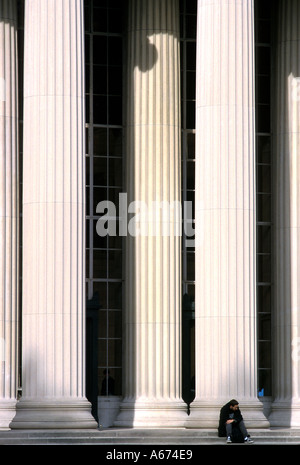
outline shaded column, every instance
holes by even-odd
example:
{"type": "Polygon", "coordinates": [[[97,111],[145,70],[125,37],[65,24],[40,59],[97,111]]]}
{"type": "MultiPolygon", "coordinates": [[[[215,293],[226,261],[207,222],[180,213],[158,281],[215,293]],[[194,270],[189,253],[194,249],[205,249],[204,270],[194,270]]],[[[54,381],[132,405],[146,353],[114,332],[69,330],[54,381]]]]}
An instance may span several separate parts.
{"type": "Polygon", "coordinates": [[[17,67],[17,5],[16,1],[3,0],[0,4],[0,429],[7,428],[15,413],[17,385],[17,324],[18,314],[19,276],[18,249],[19,245],[18,234],[18,220],[19,210],[18,185],[19,181],[18,164],[18,103],[17,94],[18,90],[17,67]]]}
{"type": "Polygon", "coordinates": [[[255,240],[255,160],[254,139],[255,135],[254,116],[254,35],[253,0],[198,0],[196,87],[196,213],[195,217],[196,233],[196,263],[195,276],[196,280],[195,325],[196,349],[196,395],[186,427],[216,428],[218,424],[220,407],[234,397],[238,400],[248,427],[267,427],[268,423],[262,412],[262,405],[257,398],[256,299],[255,240]]]}
{"type": "Polygon", "coordinates": [[[186,415],[186,406],[181,397],[181,243],[180,202],[181,198],[180,137],[180,93],[179,36],[179,1],[131,0],[129,4],[128,21],[126,152],[127,160],[127,185],[129,220],[126,247],[124,339],[124,397],[115,426],[174,427],[183,426],[186,415]]]}
{"type": "Polygon", "coordinates": [[[300,256],[300,220],[299,209],[300,195],[299,191],[300,175],[300,164],[299,160],[300,144],[300,6],[298,1],[289,0],[285,1],[279,0],[277,4],[276,18],[275,67],[275,80],[274,151],[273,175],[274,197],[274,247],[276,252],[274,256],[274,315],[273,319],[274,337],[274,373],[273,377],[274,397],[270,419],[271,426],[285,426],[300,427],[300,334],[299,330],[300,318],[300,274],[299,270],[300,256]]]}
{"type": "Polygon", "coordinates": [[[12,428],[92,428],[98,426],[91,415],[91,407],[85,396],[85,281],[84,276],[85,258],[85,172],[84,107],[83,0],[53,2],[45,0],[25,0],[24,130],[23,195],[23,274],[22,397],[17,406],[17,413],[12,423],[12,428]]]}

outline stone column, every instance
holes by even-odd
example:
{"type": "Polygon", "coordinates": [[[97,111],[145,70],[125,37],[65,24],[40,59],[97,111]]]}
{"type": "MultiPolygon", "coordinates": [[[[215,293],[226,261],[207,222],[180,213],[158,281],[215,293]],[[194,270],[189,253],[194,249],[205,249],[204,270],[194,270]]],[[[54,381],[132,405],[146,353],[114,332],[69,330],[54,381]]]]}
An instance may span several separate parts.
{"type": "Polygon", "coordinates": [[[238,400],[248,427],[265,427],[269,426],[262,412],[262,405],[257,398],[256,302],[255,237],[255,160],[254,139],[255,135],[254,104],[254,35],[253,0],[198,0],[196,112],[196,256],[196,299],[195,306],[196,356],[196,395],[186,427],[217,428],[220,407],[234,397],[238,400]]]}
{"type": "Polygon", "coordinates": [[[179,54],[179,1],[130,0],[128,14],[128,51],[126,145],[127,167],[127,189],[129,208],[129,221],[129,231],[126,241],[125,301],[124,380],[124,397],[115,426],[152,427],[174,427],[183,426],[186,416],[186,407],[181,398],[181,247],[180,201],[181,197],[180,140],[180,77],[179,54]]]}
{"type": "Polygon", "coordinates": [[[18,104],[17,93],[18,89],[17,68],[17,6],[16,1],[3,0],[0,4],[0,429],[8,428],[15,412],[17,385],[17,331],[19,282],[18,255],[19,242],[18,237],[18,224],[19,212],[18,185],[19,181],[18,164],[18,104]]]}
{"type": "Polygon", "coordinates": [[[12,423],[12,428],[92,428],[98,426],[91,414],[91,407],[85,396],[85,281],[84,277],[85,235],[84,226],[85,222],[84,123],[84,57],[83,0],[63,0],[56,2],[45,0],[25,0],[24,136],[23,191],[23,266],[22,397],[17,406],[17,413],[12,423]]]}
{"type": "Polygon", "coordinates": [[[299,330],[300,318],[300,298],[299,294],[300,284],[300,219],[299,210],[300,194],[299,190],[300,176],[300,164],[299,160],[300,146],[300,62],[299,58],[300,46],[300,6],[297,0],[280,1],[277,6],[275,79],[274,154],[273,173],[274,183],[274,245],[276,253],[274,255],[274,316],[273,320],[274,334],[274,370],[273,381],[275,398],[270,417],[271,426],[285,426],[300,427],[300,421],[300,334],[299,330]]]}

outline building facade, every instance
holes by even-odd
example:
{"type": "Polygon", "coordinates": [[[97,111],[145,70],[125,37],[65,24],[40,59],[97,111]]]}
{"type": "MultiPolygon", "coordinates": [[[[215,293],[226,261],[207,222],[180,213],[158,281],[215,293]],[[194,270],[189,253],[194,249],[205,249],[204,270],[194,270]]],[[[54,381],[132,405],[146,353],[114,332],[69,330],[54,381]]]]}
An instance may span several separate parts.
{"type": "Polygon", "coordinates": [[[1,0],[0,5],[0,353],[0,429],[97,428],[99,416],[114,401],[117,406],[110,426],[128,427],[217,428],[220,407],[233,397],[239,399],[248,428],[300,427],[299,316],[298,294],[299,180],[298,174],[300,77],[300,6],[298,0],[127,0],[54,0],[1,0]]]}

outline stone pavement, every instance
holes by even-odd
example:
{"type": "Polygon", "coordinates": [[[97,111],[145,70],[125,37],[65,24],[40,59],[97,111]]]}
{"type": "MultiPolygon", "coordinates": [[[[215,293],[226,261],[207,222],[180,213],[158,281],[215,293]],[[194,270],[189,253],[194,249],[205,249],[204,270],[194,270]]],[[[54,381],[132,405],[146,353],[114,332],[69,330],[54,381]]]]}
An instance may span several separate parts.
{"type": "MultiPolygon", "coordinates": [[[[22,430],[0,431],[0,445],[104,445],[108,446],[119,445],[155,445],[164,446],[168,445],[172,446],[205,445],[225,445],[228,447],[236,446],[226,444],[226,438],[219,438],[214,430],[192,429],[135,429],[107,428],[109,429],[87,430],[22,430]]],[[[300,445],[300,430],[288,429],[271,429],[267,430],[249,430],[255,445],[300,445]]],[[[252,445],[245,445],[245,447],[252,447],[252,445]]]]}

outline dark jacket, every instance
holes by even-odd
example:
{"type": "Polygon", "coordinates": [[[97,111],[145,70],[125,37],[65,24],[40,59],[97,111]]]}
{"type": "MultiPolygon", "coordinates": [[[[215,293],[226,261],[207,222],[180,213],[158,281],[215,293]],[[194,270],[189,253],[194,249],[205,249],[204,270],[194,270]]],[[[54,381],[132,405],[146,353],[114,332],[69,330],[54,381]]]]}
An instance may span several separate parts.
{"type": "Polygon", "coordinates": [[[227,404],[222,407],[220,411],[220,415],[218,431],[218,436],[221,437],[226,437],[226,421],[233,418],[233,419],[237,422],[234,424],[238,424],[243,418],[241,413],[239,409],[238,410],[234,412],[230,407],[230,402],[227,403],[227,404]],[[233,413],[233,417],[232,416],[233,413]]]}

